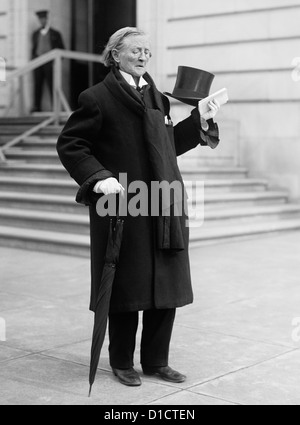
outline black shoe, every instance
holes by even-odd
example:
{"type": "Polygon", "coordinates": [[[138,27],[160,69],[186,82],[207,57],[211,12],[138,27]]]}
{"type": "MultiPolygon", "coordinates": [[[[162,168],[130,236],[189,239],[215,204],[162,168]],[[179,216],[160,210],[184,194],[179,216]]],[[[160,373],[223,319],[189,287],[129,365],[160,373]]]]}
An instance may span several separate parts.
{"type": "Polygon", "coordinates": [[[139,374],[132,368],[130,369],[123,370],[117,369],[112,369],[114,374],[119,380],[120,383],[127,386],[134,387],[141,386],[142,384],[139,374]]]}
{"type": "Polygon", "coordinates": [[[143,367],[143,373],[148,376],[159,375],[163,380],[174,383],[182,383],[186,381],[187,377],[184,375],[174,370],[168,366],[166,367],[143,367]]]}

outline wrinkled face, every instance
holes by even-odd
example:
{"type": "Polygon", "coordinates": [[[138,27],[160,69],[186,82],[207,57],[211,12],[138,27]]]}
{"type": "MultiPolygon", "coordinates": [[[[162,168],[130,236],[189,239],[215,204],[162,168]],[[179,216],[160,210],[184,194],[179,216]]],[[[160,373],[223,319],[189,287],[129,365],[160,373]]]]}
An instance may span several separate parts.
{"type": "Polygon", "coordinates": [[[146,36],[133,35],[126,38],[123,43],[123,47],[118,51],[113,51],[113,56],[115,60],[119,65],[120,70],[128,73],[134,77],[138,78],[144,75],[146,72],[147,65],[151,57],[150,44],[149,38],[146,36]]]}

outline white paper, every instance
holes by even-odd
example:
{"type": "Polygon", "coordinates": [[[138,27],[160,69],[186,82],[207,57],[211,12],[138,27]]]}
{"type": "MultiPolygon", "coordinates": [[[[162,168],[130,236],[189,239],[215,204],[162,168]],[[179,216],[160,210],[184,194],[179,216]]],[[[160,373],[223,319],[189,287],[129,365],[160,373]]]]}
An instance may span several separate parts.
{"type": "Polygon", "coordinates": [[[201,116],[206,113],[210,111],[210,109],[208,105],[209,102],[213,100],[217,100],[221,106],[225,104],[229,101],[228,92],[229,91],[225,88],[222,89],[214,93],[203,99],[199,102],[199,109],[201,116]]]}

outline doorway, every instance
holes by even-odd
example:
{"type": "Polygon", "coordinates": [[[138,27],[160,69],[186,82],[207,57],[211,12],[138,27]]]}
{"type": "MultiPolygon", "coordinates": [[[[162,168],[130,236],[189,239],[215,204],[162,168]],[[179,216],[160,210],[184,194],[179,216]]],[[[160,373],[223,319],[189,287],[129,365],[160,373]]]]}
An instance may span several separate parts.
{"type": "MultiPolygon", "coordinates": [[[[136,0],[72,0],[72,23],[71,50],[100,54],[102,53],[109,38],[114,32],[123,27],[128,26],[136,26],[137,15],[136,12],[136,0]]],[[[92,85],[102,81],[108,73],[108,69],[100,64],[89,64],[79,61],[72,61],[70,72],[70,89],[71,97],[70,101],[72,109],[76,109],[78,97],[81,92],[92,85]]]]}

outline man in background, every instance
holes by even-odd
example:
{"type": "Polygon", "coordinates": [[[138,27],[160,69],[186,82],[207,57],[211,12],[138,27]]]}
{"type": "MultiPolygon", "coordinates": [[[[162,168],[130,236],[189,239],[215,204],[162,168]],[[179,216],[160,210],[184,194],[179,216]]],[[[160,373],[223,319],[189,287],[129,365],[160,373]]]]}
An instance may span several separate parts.
{"type": "MultiPolygon", "coordinates": [[[[34,32],[32,38],[32,59],[39,57],[54,49],[64,49],[64,45],[62,37],[60,33],[54,29],[50,27],[49,14],[47,10],[37,11],[36,13],[41,25],[40,29],[34,32]]],[[[51,100],[53,99],[53,61],[35,70],[34,75],[34,107],[32,112],[40,112],[41,108],[44,82],[46,82],[50,92],[51,100]]]]}

